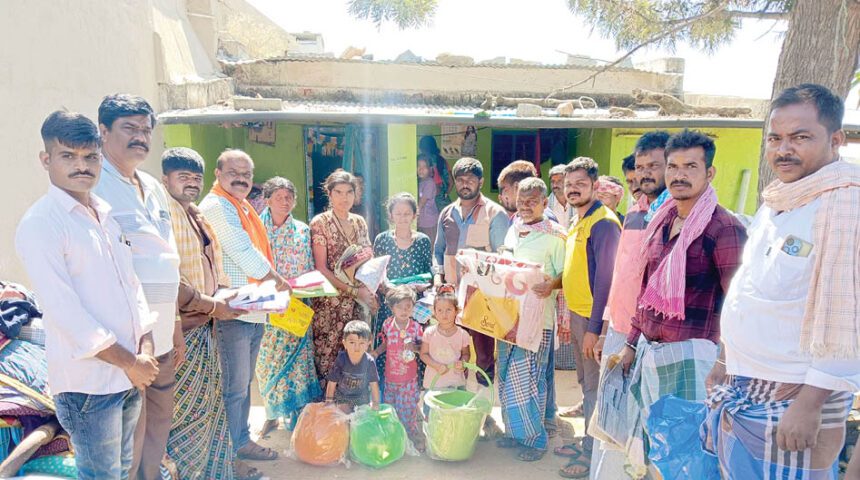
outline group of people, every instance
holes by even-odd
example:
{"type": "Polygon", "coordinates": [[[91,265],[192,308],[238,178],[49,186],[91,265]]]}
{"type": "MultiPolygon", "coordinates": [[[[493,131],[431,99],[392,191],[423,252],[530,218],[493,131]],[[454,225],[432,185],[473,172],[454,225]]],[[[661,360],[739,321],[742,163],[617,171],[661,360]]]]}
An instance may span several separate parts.
{"type": "Polygon", "coordinates": [[[260,478],[263,474],[240,459],[272,460],[279,454],[250,440],[248,421],[253,378],[265,403],[267,432],[282,419],[291,424],[306,404],[324,399],[348,408],[364,403],[393,405],[416,448],[423,450],[421,388],[466,388],[465,361],[472,358],[499,390],[503,429],[489,417],[483,433],[524,461],[540,460],[558,429],[555,390],[554,357],[558,343],[572,343],[587,429],[581,439],[553,450],[570,461],[558,473],[565,478],[624,479],[632,464],[648,462],[632,448],[611,448],[592,438],[594,422],[612,415],[631,427],[633,447],[654,402],[668,394],[710,405],[702,442],[718,458],[724,478],[833,478],[853,392],[860,390],[859,271],[860,210],[844,207],[860,204],[860,167],[841,160],[843,101],[821,86],[806,84],[784,90],[774,101],[767,124],[765,157],[779,178],[762,192],[764,204],[748,227],[718,204],[714,187],[716,146],[708,136],[698,131],[644,133],[622,166],[632,203],[625,213],[617,212],[625,194],[621,180],[600,176],[595,160],[582,157],[549,170],[549,190],[531,161],[514,161],[499,174],[499,204],[481,194],[485,174],[479,160],[464,156],[450,168],[427,138],[417,161],[419,198],[407,193],[392,195],[386,208],[390,227],[371,243],[364,218],[354,213],[357,183],[352,173],[337,169],[324,182],[330,208],[305,224],[292,217],[297,190],[290,180],[275,176],[261,185],[265,207],[259,215],[247,199],[254,182],[254,162],[245,151],[228,149],[216,159],[214,186],[201,200],[205,160],[191,148],[171,148],[163,153],[161,181],[139,169],[150,149],[155,116],[145,99],[125,94],[106,96],[99,108],[98,125],[80,114],[57,110],[43,122],[41,162],[51,180],[48,192],[32,206],[18,226],[16,248],[44,308],[49,380],[60,424],[70,434],[80,478],[159,478],[163,458],[174,461],[182,478],[260,478]],[[544,280],[529,287],[540,303],[541,340],[537,352],[458,326],[464,305],[455,292],[464,272],[455,257],[462,248],[492,252],[541,265],[544,280]],[[294,278],[317,269],[339,293],[308,300],[314,314],[310,329],[302,338],[268,323],[266,314],[231,308],[228,289],[268,280],[285,292],[294,278]],[[377,291],[346,280],[341,271],[369,258],[388,255],[387,279],[377,291]],[[622,392],[634,407],[620,411],[599,390],[617,364],[631,384],[622,392]],[[433,289],[432,319],[426,329],[413,318],[418,294],[433,289]],[[433,286],[398,285],[429,274],[433,286]],[[446,192],[453,185],[457,198],[451,203],[446,192]]]}

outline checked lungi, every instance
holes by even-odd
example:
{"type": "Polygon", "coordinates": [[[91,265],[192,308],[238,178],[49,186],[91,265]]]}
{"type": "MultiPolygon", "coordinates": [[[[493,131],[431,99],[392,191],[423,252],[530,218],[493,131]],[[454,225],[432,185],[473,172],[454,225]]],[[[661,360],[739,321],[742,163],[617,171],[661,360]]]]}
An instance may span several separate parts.
{"type": "Polygon", "coordinates": [[[703,339],[692,339],[678,342],[662,343],[647,341],[644,336],[640,336],[635,359],[630,372],[630,394],[634,401],[628,402],[628,418],[631,431],[627,446],[628,460],[635,471],[644,475],[648,448],[646,438],[645,425],[652,405],[663,396],[670,395],[686,400],[704,402],[707,398],[705,380],[717,359],[718,347],[713,342],[703,339]]]}
{"type": "Polygon", "coordinates": [[[548,389],[546,373],[549,361],[549,352],[553,345],[553,331],[544,328],[538,352],[533,352],[506,342],[498,342],[497,378],[499,385],[499,394],[506,437],[515,439],[524,446],[542,450],[547,449],[548,437],[544,421],[548,389]]]}
{"type": "Polygon", "coordinates": [[[730,377],[729,384],[717,386],[708,401],[711,409],[702,428],[702,435],[706,450],[718,455],[723,478],[730,480],[781,479],[804,480],[828,480],[838,478],[838,458],[844,442],[846,419],[850,410],[853,397],[851,392],[834,392],[825,402],[822,408],[821,423],[815,447],[797,452],[789,452],[779,449],[777,442],[777,429],[781,418],[802,389],[802,384],[783,383],[745,377],[730,377]]]}

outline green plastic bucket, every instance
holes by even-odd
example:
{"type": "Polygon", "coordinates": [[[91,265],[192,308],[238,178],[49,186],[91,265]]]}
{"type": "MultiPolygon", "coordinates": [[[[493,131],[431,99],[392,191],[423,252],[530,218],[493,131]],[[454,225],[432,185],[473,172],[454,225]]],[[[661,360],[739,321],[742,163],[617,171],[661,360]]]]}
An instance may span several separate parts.
{"type": "MultiPolygon", "coordinates": [[[[438,372],[423,399],[429,410],[429,414],[424,423],[424,429],[427,440],[427,446],[431,458],[448,461],[467,461],[472,456],[486,416],[491,412],[492,403],[472,392],[461,390],[434,390],[435,384],[439,377],[438,372]]],[[[480,374],[486,379],[490,389],[490,398],[494,398],[493,387],[486,373],[474,364],[464,363],[465,367],[480,374]]]]}
{"type": "Polygon", "coordinates": [[[402,458],[406,450],[407,436],[405,429],[392,406],[388,404],[382,404],[377,412],[367,407],[358,407],[350,424],[350,451],[353,458],[361,464],[375,468],[382,468],[402,458]]]}

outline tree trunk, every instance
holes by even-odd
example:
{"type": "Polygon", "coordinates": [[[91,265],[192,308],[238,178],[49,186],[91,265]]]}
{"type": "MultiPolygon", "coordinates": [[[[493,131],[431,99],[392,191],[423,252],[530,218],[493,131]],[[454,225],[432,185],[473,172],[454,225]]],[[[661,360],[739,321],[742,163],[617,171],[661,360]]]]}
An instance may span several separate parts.
{"type": "MultiPolygon", "coordinates": [[[[825,86],[844,99],[848,96],[851,80],[856,70],[860,40],[860,3],[856,0],[796,0],[789,17],[789,27],[784,40],[773,87],[772,98],[776,97],[783,89],[802,83],[815,83],[825,86]]],[[[761,191],[776,177],[764,157],[765,139],[763,135],[759,168],[758,199],[761,204],[761,191]]],[[[765,136],[770,113],[765,118],[765,136]]]]}

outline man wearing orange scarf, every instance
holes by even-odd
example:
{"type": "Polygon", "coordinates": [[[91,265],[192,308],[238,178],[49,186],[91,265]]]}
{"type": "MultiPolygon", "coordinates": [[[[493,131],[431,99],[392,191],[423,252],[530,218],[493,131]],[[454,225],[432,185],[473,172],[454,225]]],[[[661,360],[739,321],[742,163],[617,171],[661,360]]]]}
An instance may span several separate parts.
{"type": "MultiPolygon", "coordinates": [[[[210,192],[200,203],[200,209],[210,224],[222,246],[223,254],[223,270],[230,278],[232,288],[238,288],[252,282],[274,280],[279,291],[289,289],[287,281],[275,271],[272,265],[272,256],[265,228],[256,212],[247,200],[253,184],[253,160],[242,150],[226,150],[218,158],[215,171],[216,181],[210,192]]],[[[216,323],[223,380],[223,395],[233,447],[239,457],[254,460],[272,460],[277,458],[277,452],[259,445],[250,440],[248,421],[250,406],[250,388],[265,323],[267,318],[265,313],[253,312],[232,320],[223,320],[216,323]]]]}
{"type": "Polygon", "coordinates": [[[835,479],[853,393],[860,390],[860,252],[860,166],[840,160],[839,149],[846,139],[842,126],[844,101],[821,85],[803,84],[784,90],[773,102],[766,132],[765,157],[778,178],[761,192],[764,202],[752,222],[741,265],[726,295],[723,312],[721,356],[708,378],[712,409],[705,424],[706,446],[718,455],[725,479],[791,478],[796,479],[835,479]]]}

